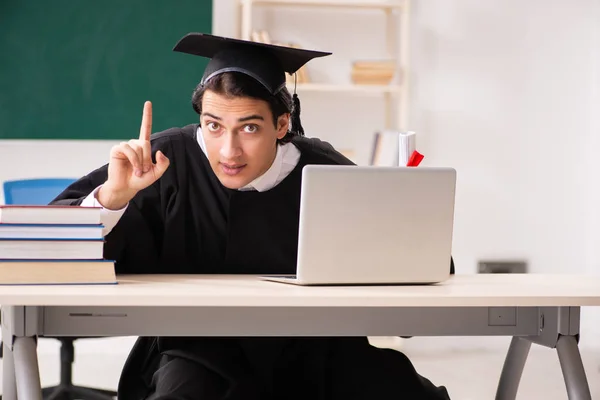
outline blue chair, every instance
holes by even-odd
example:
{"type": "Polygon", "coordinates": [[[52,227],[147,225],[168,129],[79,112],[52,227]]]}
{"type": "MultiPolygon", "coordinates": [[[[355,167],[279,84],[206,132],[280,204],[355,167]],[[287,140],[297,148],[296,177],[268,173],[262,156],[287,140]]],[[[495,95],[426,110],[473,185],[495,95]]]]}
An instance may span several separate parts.
{"type": "Polygon", "coordinates": [[[75,179],[65,178],[45,178],[43,179],[25,179],[21,180],[5,181],[3,187],[4,195],[6,204],[16,205],[47,205],[68,186],[75,181],[75,179]]]}
{"type": "MultiPolygon", "coordinates": [[[[78,338],[66,337],[56,338],[61,342],[60,357],[60,383],[56,386],[43,388],[43,399],[56,399],[109,400],[117,396],[117,392],[101,389],[89,388],[73,385],[72,378],[72,367],[74,360],[74,341],[78,338]]],[[[65,178],[45,178],[41,179],[29,179],[9,181],[4,182],[3,187],[5,205],[46,205],[77,179],[65,178]]]]}

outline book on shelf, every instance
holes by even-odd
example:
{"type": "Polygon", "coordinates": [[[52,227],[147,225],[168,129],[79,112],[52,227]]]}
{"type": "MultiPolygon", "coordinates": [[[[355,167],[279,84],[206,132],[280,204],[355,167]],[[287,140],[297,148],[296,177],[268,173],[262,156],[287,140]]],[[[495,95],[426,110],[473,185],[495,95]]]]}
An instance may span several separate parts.
{"type": "Polygon", "coordinates": [[[374,133],[374,139],[371,156],[371,165],[376,166],[398,166],[398,133],[391,131],[382,131],[374,133]]]}
{"type": "Polygon", "coordinates": [[[93,207],[50,205],[43,206],[23,205],[0,205],[0,223],[31,224],[85,224],[92,225],[101,223],[101,208],[97,207],[93,207]]]}
{"type": "Polygon", "coordinates": [[[356,61],[352,64],[351,77],[353,83],[358,84],[386,85],[391,83],[396,73],[396,65],[395,61],[389,60],[384,60],[380,61],[356,61]]]}
{"type": "Polygon", "coordinates": [[[380,70],[378,71],[385,70],[394,70],[396,67],[396,62],[393,60],[362,60],[358,61],[353,61],[353,68],[357,70],[365,70],[369,71],[373,70],[375,71],[380,70]]]}
{"type": "MultiPolygon", "coordinates": [[[[417,154],[416,137],[416,133],[412,131],[406,132],[402,132],[389,130],[374,133],[374,139],[372,148],[370,164],[374,166],[410,166],[414,159],[414,154],[417,154]]],[[[418,159],[417,165],[422,160],[418,159]]]]}
{"type": "Polygon", "coordinates": [[[64,284],[116,284],[117,280],[115,270],[114,261],[110,260],[78,260],[14,259],[0,259],[0,285],[38,285],[51,284],[55,285],[64,284]]]}
{"type": "Polygon", "coordinates": [[[402,132],[398,133],[398,145],[399,159],[398,161],[400,166],[407,166],[410,160],[411,156],[416,150],[416,136],[415,132],[409,131],[411,132],[402,132]]]}
{"type": "Polygon", "coordinates": [[[271,44],[272,44],[271,40],[270,35],[266,30],[256,30],[251,33],[251,40],[258,43],[271,44]]]}

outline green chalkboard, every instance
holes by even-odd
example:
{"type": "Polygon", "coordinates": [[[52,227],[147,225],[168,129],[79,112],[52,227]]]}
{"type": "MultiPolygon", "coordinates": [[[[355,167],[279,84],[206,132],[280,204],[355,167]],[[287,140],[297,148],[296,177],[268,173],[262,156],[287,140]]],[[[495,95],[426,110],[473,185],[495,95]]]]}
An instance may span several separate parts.
{"type": "Polygon", "coordinates": [[[171,51],[176,42],[188,32],[212,33],[212,0],[0,0],[0,139],[129,139],[138,136],[144,100],[153,101],[153,130],[157,131],[198,121],[190,104],[191,92],[200,79],[206,63],[206,59],[171,51]]]}

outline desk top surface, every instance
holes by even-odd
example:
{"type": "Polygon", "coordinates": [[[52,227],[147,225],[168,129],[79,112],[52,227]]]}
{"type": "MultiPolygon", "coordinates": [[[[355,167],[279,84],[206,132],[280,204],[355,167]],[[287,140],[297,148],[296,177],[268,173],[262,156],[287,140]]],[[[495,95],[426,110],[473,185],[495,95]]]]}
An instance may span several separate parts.
{"type": "Polygon", "coordinates": [[[600,306],[600,277],[583,275],[501,274],[453,275],[448,281],[433,285],[302,287],[288,284],[264,281],[255,276],[195,275],[130,275],[120,276],[118,285],[70,285],[0,286],[0,305],[92,306],[175,306],[292,307],[439,307],[504,306],[600,306]]]}

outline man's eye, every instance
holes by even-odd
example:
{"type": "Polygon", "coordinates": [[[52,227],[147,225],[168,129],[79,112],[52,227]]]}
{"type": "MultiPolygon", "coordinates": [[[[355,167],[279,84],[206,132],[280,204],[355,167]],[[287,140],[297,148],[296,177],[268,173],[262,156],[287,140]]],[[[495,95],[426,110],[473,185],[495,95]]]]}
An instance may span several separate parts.
{"type": "Polygon", "coordinates": [[[249,125],[247,125],[244,127],[244,131],[247,133],[256,133],[258,130],[258,126],[251,124],[249,125]]]}
{"type": "Polygon", "coordinates": [[[214,122],[209,122],[207,125],[208,129],[212,131],[217,131],[219,128],[219,124],[214,122]]]}

